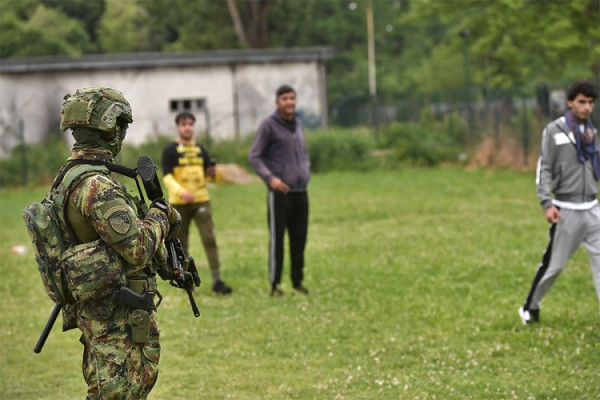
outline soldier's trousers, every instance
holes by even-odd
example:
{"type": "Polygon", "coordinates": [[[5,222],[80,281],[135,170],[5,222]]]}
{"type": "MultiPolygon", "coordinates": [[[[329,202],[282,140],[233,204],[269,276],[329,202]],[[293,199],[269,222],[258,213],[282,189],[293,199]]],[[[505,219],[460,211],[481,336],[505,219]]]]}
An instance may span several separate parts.
{"type": "Polygon", "coordinates": [[[153,387],[158,377],[158,366],[160,353],[159,334],[157,323],[156,312],[152,312],[150,318],[150,340],[144,344],[136,344],[132,342],[131,334],[126,324],[129,308],[123,304],[114,302],[108,297],[103,299],[87,301],[78,308],[78,326],[82,333],[80,340],[84,346],[82,367],[84,378],[88,386],[87,400],[124,400],[145,399],[153,387]]]}

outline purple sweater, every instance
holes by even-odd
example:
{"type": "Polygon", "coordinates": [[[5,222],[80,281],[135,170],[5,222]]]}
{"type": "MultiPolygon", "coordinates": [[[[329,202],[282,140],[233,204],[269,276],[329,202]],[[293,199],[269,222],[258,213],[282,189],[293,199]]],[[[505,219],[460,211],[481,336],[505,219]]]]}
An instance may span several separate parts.
{"type": "Polygon", "coordinates": [[[272,177],[277,177],[290,187],[291,192],[304,192],[310,178],[310,162],[303,131],[301,121],[295,116],[295,124],[284,121],[276,112],[261,122],[247,158],[258,175],[264,180],[267,185],[272,177]]]}

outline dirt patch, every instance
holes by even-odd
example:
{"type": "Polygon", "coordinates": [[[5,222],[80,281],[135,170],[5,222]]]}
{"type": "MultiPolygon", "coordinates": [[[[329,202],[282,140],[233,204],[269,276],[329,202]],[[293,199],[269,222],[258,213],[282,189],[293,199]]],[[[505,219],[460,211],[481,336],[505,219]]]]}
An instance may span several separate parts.
{"type": "Polygon", "coordinates": [[[229,164],[217,164],[216,169],[216,176],[213,183],[245,184],[253,183],[259,181],[259,178],[255,175],[251,174],[247,171],[238,165],[233,163],[229,164]]]}
{"type": "Polygon", "coordinates": [[[535,157],[528,155],[524,155],[522,146],[515,140],[511,138],[505,137],[496,138],[492,137],[485,137],[474,151],[469,162],[469,167],[504,167],[521,170],[532,170],[535,166],[535,157]]]}

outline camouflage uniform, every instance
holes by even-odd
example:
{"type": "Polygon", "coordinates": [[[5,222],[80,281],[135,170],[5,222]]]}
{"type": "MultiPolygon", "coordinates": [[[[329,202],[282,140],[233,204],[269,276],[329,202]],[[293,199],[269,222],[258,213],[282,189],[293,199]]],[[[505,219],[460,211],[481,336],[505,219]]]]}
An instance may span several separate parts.
{"type": "MultiPolygon", "coordinates": [[[[164,262],[166,250],[163,243],[170,227],[168,214],[158,208],[152,206],[144,218],[140,218],[134,200],[128,193],[125,187],[106,173],[95,172],[86,174],[74,186],[68,198],[64,214],[60,217],[64,235],[70,243],[87,243],[99,240],[104,244],[116,263],[120,264],[127,286],[156,292],[155,269],[156,263],[164,262]]],[[[145,342],[137,343],[132,338],[132,319],[137,311],[115,300],[112,294],[101,298],[94,297],[78,303],[73,308],[77,326],[82,332],[80,340],[84,347],[82,372],[88,385],[87,399],[145,399],[157,380],[160,349],[156,310],[152,309],[149,315],[149,333],[145,342]]],[[[119,150],[124,133],[113,136],[104,133],[97,134],[96,130],[69,126],[73,131],[76,141],[69,161],[81,159],[114,162],[114,157],[119,150]]],[[[63,105],[63,121],[66,118],[63,105]]],[[[122,131],[128,126],[123,124],[122,131]]]]}

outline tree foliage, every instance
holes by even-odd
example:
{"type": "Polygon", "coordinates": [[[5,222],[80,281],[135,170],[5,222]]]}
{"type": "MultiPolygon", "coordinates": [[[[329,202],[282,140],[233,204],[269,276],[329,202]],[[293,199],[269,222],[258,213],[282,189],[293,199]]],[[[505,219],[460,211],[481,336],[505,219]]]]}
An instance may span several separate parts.
{"type": "MultiPolygon", "coordinates": [[[[335,57],[327,63],[329,100],[333,104],[368,96],[367,63],[366,0],[121,0],[3,0],[0,6],[0,57],[152,51],[190,51],[252,47],[293,47],[327,45],[335,48],[335,57]]],[[[583,76],[599,78],[600,67],[600,0],[371,0],[375,21],[375,39],[378,97],[384,98],[408,91],[435,91],[461,89],[465,84],[467,65],[473,84],[499,88],[537,84],[546,80],[568,80],[583,76]],[[458,36],[464,28],[471,33],[467,36],[458,36]]]]}
{"type": "Polygon", "coordinates": [[[139,3],[133,1],[111,0],[106,0],[106,8],[98,24],[97,36],[99,41],[99,47],[108,53],[124,53],[150,50],[148,15],[146,9],[141,7],[139,3]]]}
{"type": "Polygon", "coordinates": [[[572,75],[598,76],[600,72],[600,0],[500,0],[496,1],[464,0],[444,1],[420,0],[412,2],[413,7],[406,20],[413,24],[432,19],[439,19],[444,26],[446,34],[434,47],[450,46],[456,54],[460,53],[459,32],[466,28],[470,30],[470,35],[462,40],[467,40],[476,81],[495,87],[505,87],[535,83],[547,79],[565,78],[566,71],[572,75]]]}
{"type": "Polygon", "coordinates": [[[81,22],[66,15],[61,9],[47,6],[42,1],[28,0],[23,1],[13,0],[8,0],[3,3],[0,15],[0,57],[20,56],[53,55],[65,55],[76,56],[92,51],[93,46],[88,33],[81,22]]]}

